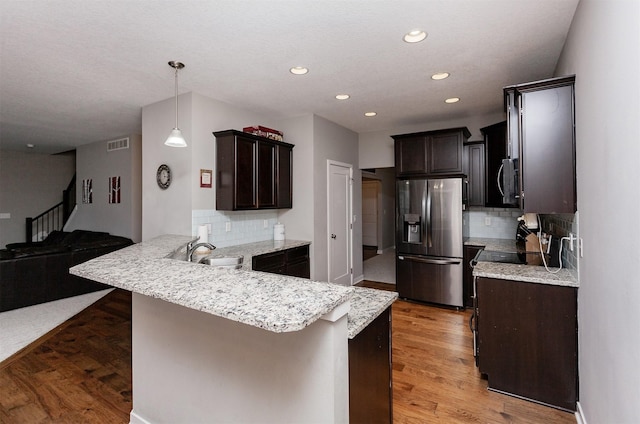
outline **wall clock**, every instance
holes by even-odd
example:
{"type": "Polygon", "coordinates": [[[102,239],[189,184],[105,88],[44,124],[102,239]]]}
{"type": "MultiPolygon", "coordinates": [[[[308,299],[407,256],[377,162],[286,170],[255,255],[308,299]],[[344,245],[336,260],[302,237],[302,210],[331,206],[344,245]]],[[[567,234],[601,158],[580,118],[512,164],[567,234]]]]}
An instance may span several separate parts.
{"type": "Polygon", "coordinates": [[[170,186],[171,180],[171,171],[167,164],[163,164],[158,167],[156,178],[158,186],[162,189],[166,189],[170,186]]]}

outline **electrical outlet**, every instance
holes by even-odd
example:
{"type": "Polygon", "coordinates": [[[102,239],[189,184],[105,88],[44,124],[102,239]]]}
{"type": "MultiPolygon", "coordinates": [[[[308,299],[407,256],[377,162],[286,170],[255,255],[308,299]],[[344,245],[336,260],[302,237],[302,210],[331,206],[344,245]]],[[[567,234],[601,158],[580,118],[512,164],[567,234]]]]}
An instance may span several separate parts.
{"type": "Polygon", "coordinates": [[[484,222],[485,220],[485,226],[491,226],[491,217],[485,217],[484,222]]]}
{"type": "Polygon", "coordinates": [[[230,232],[231,230],[231,222],[229,221],[228,220],[225,224],[225,230],[226,232],[230,232]]]}
{"type": "Polygon", "coordinates": [[[212,224],[210,223],[208,223],[206,224],[207,228],[207,233],[210,235],[212,232],[212,224]]]}
{"type": "Polygon", "coordinates": [[[266,229],[268,228],[268,220],[266,219],[264,220],[263,221],[263,228],[266,229]]]}

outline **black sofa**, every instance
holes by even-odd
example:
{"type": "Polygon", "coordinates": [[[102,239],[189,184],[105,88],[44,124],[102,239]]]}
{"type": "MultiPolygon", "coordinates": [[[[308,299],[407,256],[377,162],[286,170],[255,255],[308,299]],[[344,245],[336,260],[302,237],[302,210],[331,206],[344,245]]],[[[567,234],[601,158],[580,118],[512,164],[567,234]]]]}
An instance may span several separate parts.
{"type": "Polygon", "coordinates": [[[43,242],[8,244],[5,249],[0,250],[0,312],[6,311],[105,289],[111,287],[103,284],[69,274],[69,268],[86,261],[133,244],[132,240],[102,232],[76,230],[72,232],[52,231],[43,242]]]}

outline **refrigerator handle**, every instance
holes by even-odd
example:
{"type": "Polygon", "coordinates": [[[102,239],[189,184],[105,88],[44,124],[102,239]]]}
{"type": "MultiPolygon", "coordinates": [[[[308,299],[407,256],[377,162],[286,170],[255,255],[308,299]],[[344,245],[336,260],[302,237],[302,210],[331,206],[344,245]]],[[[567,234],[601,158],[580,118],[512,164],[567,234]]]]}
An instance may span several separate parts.
{"type": "Polygon", "coordinates": [[[405,255],[403,256],[398,256],[398,260],[407,260],[415,262],[438,265],[458,265],[462,263],[462,259],[448,258],[423,257],[410,256],[405,255]]]}
{"type": "Polygon", "coordinates": [[[429,248],[433,247],[432,240],[432,227],[431,223],[432,201],[431,189],[429,186],[428,180],[426,185],[427,189],[426,206],[426,211],[424,211],[425,218],[426,222],[426,239],[427,247],[429,248]]]}

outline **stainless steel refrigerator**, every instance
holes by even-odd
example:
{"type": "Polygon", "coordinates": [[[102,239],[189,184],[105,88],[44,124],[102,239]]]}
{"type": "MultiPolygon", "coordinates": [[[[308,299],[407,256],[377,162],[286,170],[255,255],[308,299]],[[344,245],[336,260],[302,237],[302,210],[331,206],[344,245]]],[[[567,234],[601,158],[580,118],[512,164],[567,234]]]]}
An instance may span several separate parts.
{"type": "Polygon", "coordinates": [[[407,179],[397,181],[396,219],[396,285],[400,297],[458,307],[463,307],[463,190],[465,183],[462,177],[449,178],[407,179]]]}

